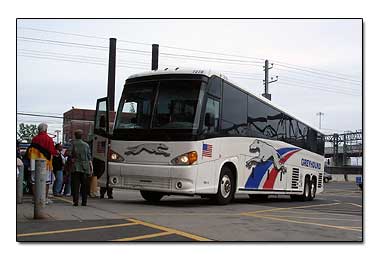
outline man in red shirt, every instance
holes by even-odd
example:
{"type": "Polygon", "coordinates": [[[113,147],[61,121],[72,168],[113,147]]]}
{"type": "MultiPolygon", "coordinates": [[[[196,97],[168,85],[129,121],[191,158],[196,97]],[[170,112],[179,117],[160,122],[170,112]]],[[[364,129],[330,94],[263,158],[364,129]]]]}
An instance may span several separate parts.
{"type": "MultiPolygon", "coordinates": [[[[48,194],[49,186],[53,181],[53,172],[52,159],[57,153],[56,149],[55,149],[53,140],[47,133],[47,127],[48,127],[46,123],[42,123],[38,125],[38,135],[33,138],[31,144],[28,149],[28,156],[30,160],[41,159],[46,159],[46,171],[47,175],[46,182],[46,203],[52,203],[48,198],[48,194]]],[[[33,183],[32,189],[34,194],[35,184],[35,171],[32,171],[31,179],[32,185],[33,183]]]]}

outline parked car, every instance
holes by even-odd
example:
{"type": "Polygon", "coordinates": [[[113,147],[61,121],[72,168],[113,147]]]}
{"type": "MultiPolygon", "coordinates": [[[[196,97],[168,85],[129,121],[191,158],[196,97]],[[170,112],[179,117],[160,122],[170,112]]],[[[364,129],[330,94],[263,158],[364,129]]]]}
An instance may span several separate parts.
{"type": "Polygon", "coordinates": [[[328,183],[331,179],[332,181],[332,175],[326,172],[324,172],[324,183],[328,183]]]}

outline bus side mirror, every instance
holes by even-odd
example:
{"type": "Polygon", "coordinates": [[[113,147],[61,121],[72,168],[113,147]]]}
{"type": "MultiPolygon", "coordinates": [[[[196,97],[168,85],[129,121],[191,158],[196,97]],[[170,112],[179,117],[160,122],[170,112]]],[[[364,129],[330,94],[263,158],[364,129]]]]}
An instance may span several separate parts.
{"type": "Polygon", "coordinates": [[[208,127],[213,127],[215,124],[215,119],[214,114],[210,113],[206,113],[205,116],[205,126],[208,127]]]}

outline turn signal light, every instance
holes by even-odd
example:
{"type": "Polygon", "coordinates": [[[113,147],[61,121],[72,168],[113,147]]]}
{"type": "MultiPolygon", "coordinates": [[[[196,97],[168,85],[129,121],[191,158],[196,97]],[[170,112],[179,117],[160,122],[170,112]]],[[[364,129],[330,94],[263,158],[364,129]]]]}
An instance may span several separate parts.
{"type": "Polygon", "coordinates": [[[196,162],[198,158],[197,153],[196,151],[192,151],[178,156],[171,161],[172,164],[177,165],[191,165],[196,162]]]}
{"type": "Polygon", "coordinates": [[[111,149],[109,149],[108,158],[109,161],[116,162],[123,162],[124,160],[124,158],[120,155],[111,149]]]}

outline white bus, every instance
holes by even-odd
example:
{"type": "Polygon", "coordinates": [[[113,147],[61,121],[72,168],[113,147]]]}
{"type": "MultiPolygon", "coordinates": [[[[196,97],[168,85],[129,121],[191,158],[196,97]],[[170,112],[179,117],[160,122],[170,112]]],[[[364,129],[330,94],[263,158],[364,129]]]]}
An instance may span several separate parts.
{"type": "Polygon", "coordinates": [[[196,70],[182,70],[178,68],[173,70],[152,71],[131,76],[126,80],[112,133],[109,133],[107,98],[98,99],[97,106],[93,152],[95,172],[103,186],[106,182],[110,187],[140,190],[142,196],[146,201],[156,202],[166,195],[198,195],[211,198],[218,204],[228,204],[236,194],[247,194],[251,197],[266,197],[270,195],[290,195],[292,199],[313,200],[316,194],[323,191],[324,157],[324,138],[323,134],[280,109],[264,98],[260,98],[227,80],[225,76],[210,71],[196,70]]]}

